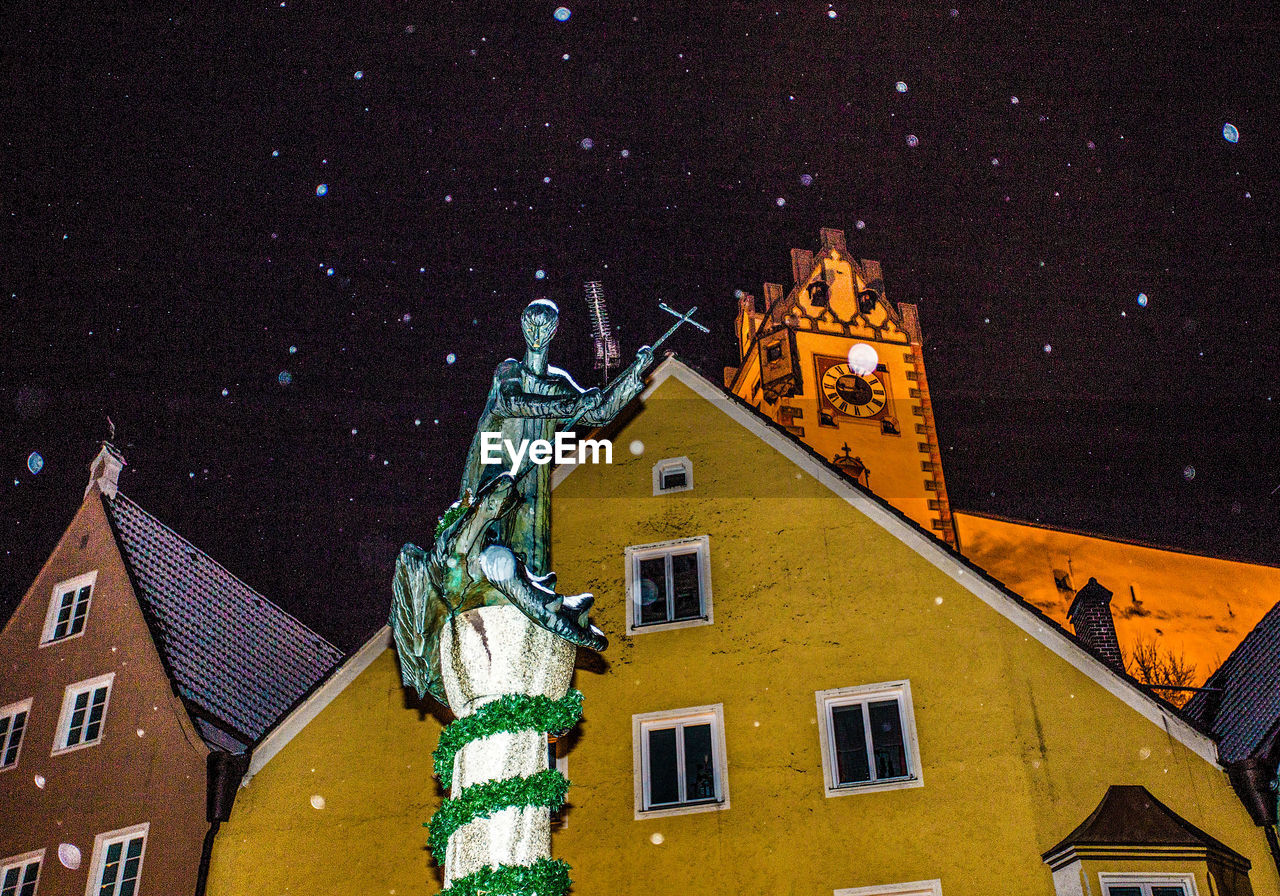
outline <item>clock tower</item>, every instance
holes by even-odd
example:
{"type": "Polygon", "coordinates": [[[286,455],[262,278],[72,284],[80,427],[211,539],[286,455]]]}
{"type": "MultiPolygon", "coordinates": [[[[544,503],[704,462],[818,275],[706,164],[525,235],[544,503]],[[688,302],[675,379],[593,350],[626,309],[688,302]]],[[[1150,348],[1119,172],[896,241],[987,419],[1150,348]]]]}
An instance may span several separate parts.
{"type": "Polygon", "coordinates": [[[814,451],[951,546],[958,547],[946,491],[924,364],[922,340],[916,306],[887,301],[879,262],[851,258],[842,231],[823,228],[819,252],[792,249],[793,286],[788,292],[779,284],[765,283],[763,312],[752,295],[741,295],[736,324],[740,366],[725,369],[725,382],[730,391],[806,443],[814,451]]]}

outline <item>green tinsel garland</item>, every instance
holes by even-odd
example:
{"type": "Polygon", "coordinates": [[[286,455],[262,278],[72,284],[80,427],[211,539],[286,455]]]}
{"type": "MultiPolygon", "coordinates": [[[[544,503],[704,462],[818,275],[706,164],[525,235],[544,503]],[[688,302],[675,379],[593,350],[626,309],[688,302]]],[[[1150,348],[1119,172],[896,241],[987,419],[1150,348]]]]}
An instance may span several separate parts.
{"type": "Polygon", "coordinates": [[[441,892],[440,896],[478,896],[483,893],[495,896],[562,896],[571,886],[568,864],[560,860],[540,857],[533,865],[503,865],[496,867],[489,866],[455,881],[441,892]]]}
{"type": "Polygon", "coordinates": [[[514,732],[526,729],[534,729],[541,733],[561,734],[569,730],[581,719],[583,694],[575,689],[557,701],[547,697],[518,694],[506,695],[482,706],[474,714],[455,720],[442,731],[437,747],[433,754],[435,773],[447,787],[451,781],[454,758],[462,746],[474,740],[499,732],[514,732]]]}
{"type": "Polygon", "coordinates": [[[455,798],[446,799],[427,825],[429,829],[428,845],[439,860],[443,857],[449,837],[462,826],[476,819],[489,817],[503,809],[542,806],[555,810],[562,806],[566,797],[569,783],[560,772],[548,769],[527,777],[515,777],[485,782],[464,788],[455,798]]]}

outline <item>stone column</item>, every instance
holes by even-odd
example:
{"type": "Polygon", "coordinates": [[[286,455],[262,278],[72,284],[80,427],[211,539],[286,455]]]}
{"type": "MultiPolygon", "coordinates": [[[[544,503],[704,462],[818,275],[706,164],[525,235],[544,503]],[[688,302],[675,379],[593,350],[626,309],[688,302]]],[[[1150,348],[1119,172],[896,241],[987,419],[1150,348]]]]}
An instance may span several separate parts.
{"type": "MultiPolygon", "coordinates": [[[[559,699],[567,693],[573,671],[576,647],[538,626],[513,605],[483,607],[449,618],[441,634],[441,663],[444,685],[450,707],[459,719],[470,715],[485,704],[510,693],[559,699]]],[[[550,855],[550,809],[539,807],[504,808],[490,817],[477,819],[458,828],[449,838],[444,862],[445,886],[488,866],[529,865],[550,855]]],[[[500,732],[466,743],[456,754],[450,793],[456,799],[469,786],[509,778],[530,776],[548,768],[545,735],[531,728],[511,733],[500,732]]]]}

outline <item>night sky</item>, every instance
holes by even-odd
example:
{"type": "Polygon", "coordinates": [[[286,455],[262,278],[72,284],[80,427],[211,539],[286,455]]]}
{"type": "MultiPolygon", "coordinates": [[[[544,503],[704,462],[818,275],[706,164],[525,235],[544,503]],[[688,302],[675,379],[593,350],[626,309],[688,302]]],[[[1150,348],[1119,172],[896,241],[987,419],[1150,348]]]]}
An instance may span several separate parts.
{"type": "Polygon", "coordinates": [[[109,415],[128,463],[121,489],[238,575],[347,649],[385,622],[392,565],[400,543],[421,542],[456,492],[463,457],[497,361],[521,351],[518,310],[544,294],[563,309],[552,360],[593,384],[582,282],[601,279],[625,358],[667,326],[656,304],[697,305],[711,335],[682,330],[669,346],[713,378],[735,361],[734,292],[790,280],[789,248],[816,248],[820,226],[845,229],[853,254],[882,261],[889,300],[918,302],[952,506],[1225,556],[1280,564],[1280,375],[1276,235],[1280,30],[1261,4],[1136,12],[1087,3],[1040,20],[996,5],[569,3],[567,17],[552,4],[325,3],[18,3],[2,14],[0,127],[0,619],[18,602],[75,510],[109,415]]]}

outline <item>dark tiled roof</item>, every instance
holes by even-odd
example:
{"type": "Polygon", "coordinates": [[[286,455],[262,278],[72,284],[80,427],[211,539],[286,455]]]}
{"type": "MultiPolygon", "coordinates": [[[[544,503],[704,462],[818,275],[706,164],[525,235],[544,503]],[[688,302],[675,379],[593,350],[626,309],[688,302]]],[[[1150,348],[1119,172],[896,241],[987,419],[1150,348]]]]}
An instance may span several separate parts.
{"type": "Polygon", "coordinates": [[[1042,855],[1047,861],[1069,847],[1096,846],[1168,847],[1202,848],[1219,855],[1231,858],[1247,866],[1249,862],[1224,844],[1192,825],[1158,800],[1144,787],[1136,785],[1112,785],[1089,817],[1059,843],[1042,855]]]}
{"type": "Polygon", "coordinates": [[[196,719],[207,742],[224,749],[238,741],[256,742],[300,698],[328,673],[343,656],[340,650],[245,584],[208,556],[122,494],[104,502],[161,653],[180,695],[209,717],[219,728],[229,728],[238,738],[226,738],[209,729],[208,720],[196,719]]]}
{"type": "Polygon", "coordinates": [[[1218,742],[1220,760],[1225,763],[1234,763],[1256,755],[1270,748],[1268,741],[1280,724],[1280,602],[1261,620],[1206,683],[1206,687],[1222,689],[1196,693],[1186,706],[1186,711],[1209,730],[1218,742]]]}

